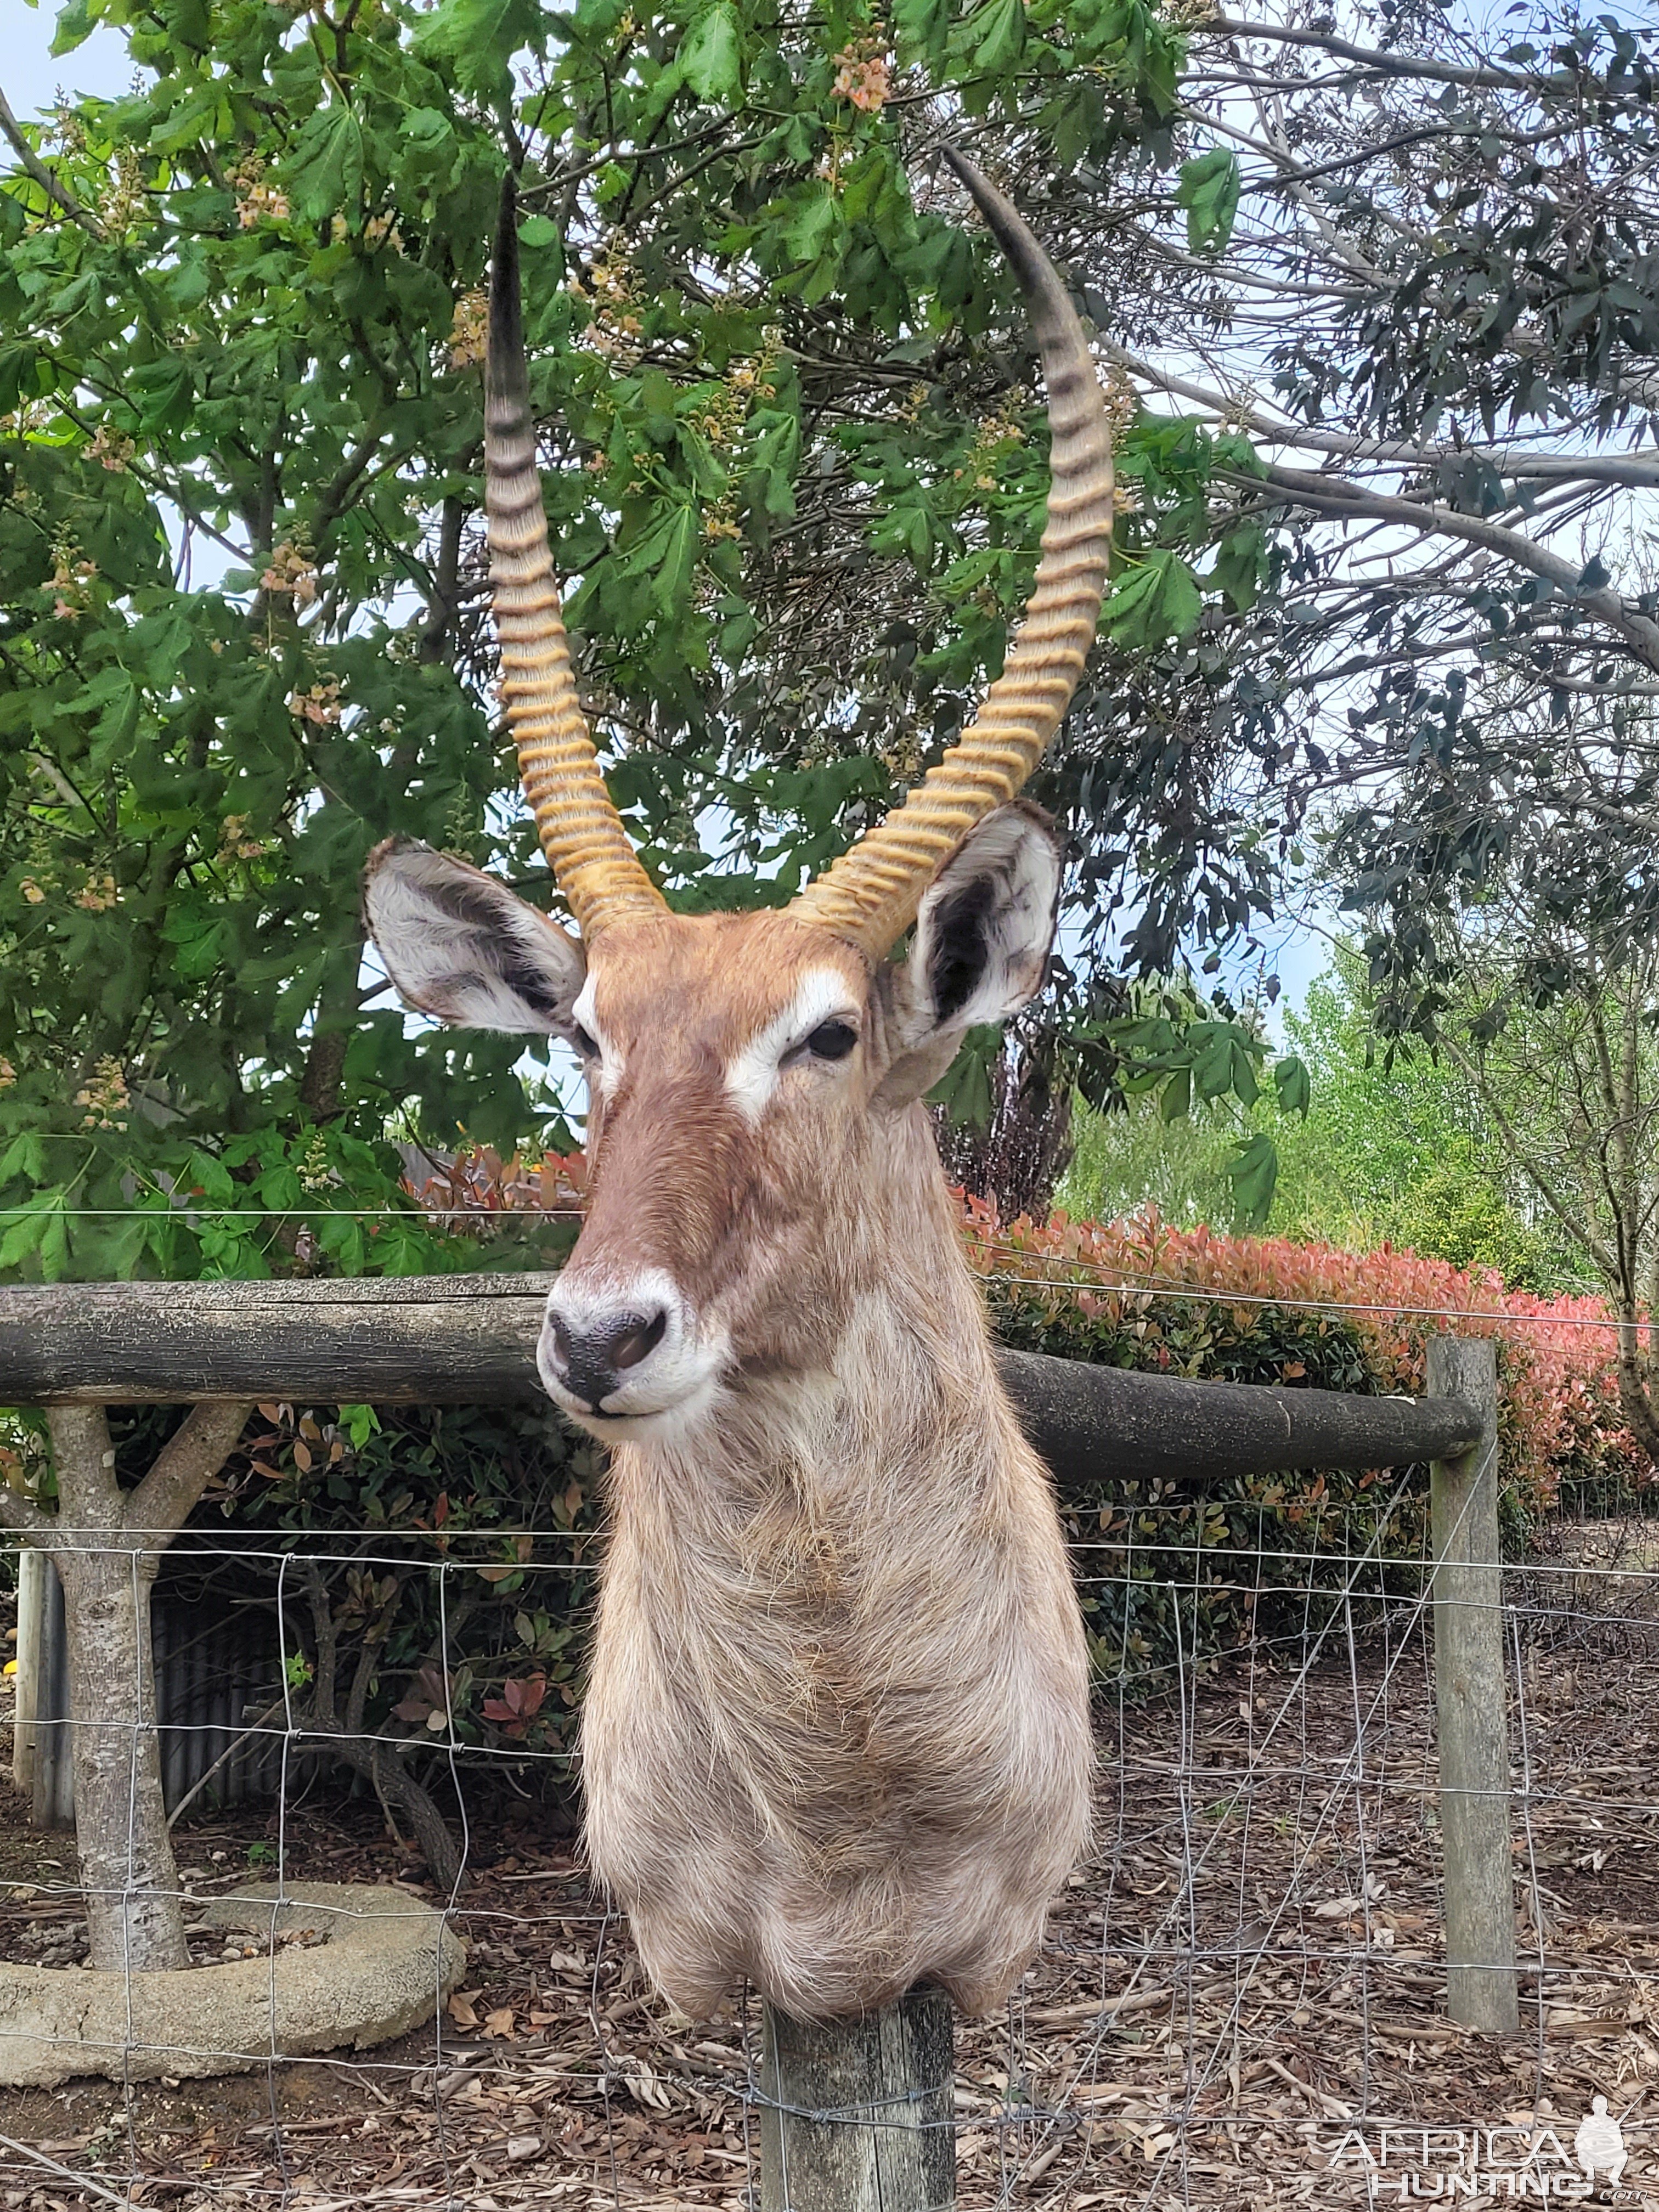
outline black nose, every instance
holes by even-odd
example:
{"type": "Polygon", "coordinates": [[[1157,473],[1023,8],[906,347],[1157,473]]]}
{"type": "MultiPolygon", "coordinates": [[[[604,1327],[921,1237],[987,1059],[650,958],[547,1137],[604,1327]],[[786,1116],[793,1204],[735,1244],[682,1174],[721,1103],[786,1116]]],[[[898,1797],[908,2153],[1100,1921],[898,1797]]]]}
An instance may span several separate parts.
{"type": "Polygon", "coordinates": [[[668,1320],[665,1308],[646,1314],[634,1310],[603,1318],[582,1327],[573,1327],[556,1316],[550,1316],[554,1363],[561,1382],[568,1391],[585,1401],[597,1413],[602,1410],[600,1401],[617,1387],[622,1374],[641,1363],[663,1339],[668,1320]]]}

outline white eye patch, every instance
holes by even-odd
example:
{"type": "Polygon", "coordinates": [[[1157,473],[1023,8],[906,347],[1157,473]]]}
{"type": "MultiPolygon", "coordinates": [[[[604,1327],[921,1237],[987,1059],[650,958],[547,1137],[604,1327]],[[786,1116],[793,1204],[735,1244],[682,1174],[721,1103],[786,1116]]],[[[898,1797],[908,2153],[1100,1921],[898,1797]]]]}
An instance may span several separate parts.
{"type": "Polygon", "coordinates": [[[570,1016],[574,1025],[586,1033],[599,1049],[599,1066],[591,1071],[591,1085],[603,1095],[610,1095],[621,1082],[623,1072],[623,1057],[615,1051],[602,1030],[596,1014],[594,978],[590,975],[573,1003],[570,1016]]]}
{"type": "Polygon", "coordinates": [[[839,1018],[857,1023],[846,976],[835,968],[807,969],[801,976],[791,1000],[727,1064],[725,1073],[726,1089],[738,1109],[751,1121],[757,1120],[775,1091],[782,1056],[828,1019],[839,1018]]]}

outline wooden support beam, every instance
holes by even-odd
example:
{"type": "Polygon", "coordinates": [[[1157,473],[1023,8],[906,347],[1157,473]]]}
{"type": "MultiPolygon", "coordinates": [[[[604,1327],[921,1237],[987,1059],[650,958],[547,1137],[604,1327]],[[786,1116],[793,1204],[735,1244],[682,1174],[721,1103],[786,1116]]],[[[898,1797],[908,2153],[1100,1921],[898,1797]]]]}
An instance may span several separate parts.
{"type": "Polygon", "coordinates": [[[899,2003],[860,2019],[806,2025],[764,2006],[761,2108],[761,2212],[946,2212],[955,2203],[953,2021],[950,2000],[936,1988],[913,1988],[899,2003]]]}
{"type": "Polygon", "coordinates": [[[1050,1356],[1004,1351],[999,1356],[1003,1377],[1030,1437],[1061,1480],[1120,1474],[1177,1479],[1304,1469],[1359,1469],[1411,1465],[1468,1447],[1478,1432],[1479,1410],[1454,1398],[1407,1399],[1199,1381],[1105,1367],[1050,1356]]]}
{"type": "MultiPolygon", "coordinates": [[[[337,1403],[491,1404],[540,1396],[533,1358],[551,1274],[472,1275],[337,1281],[78,1284],[0,1289],[0,1405],[174,1403],[228,1399],[337,1403]]],[[[1000,1355],[1004,1378],[1035,1445],[1062,1480],[1121,1475],[1202,1480],[1245,1473],[1407,1465],[1467,1450],[1480,1432],[1480,1410],[1451,1399],[1409,1400],[1189,1381],[1006,1351],[1000,1355]]]]}
{"type": "Polygon", "coordinates": [[[1428,1341],[1430,1386],[1480,1406],[1484,1417],[1480,1437],[1465,1454],[1435,1460],[1431,1471],[1434,1650],[1449,2019],[1456,2023],[1495,2033],[1514,2033],[1518,2026],[1506,1662],[1498,1504],[1496,1344],[1491,1340],[1462,1340],[1442,1334],[1428,1341]]]}

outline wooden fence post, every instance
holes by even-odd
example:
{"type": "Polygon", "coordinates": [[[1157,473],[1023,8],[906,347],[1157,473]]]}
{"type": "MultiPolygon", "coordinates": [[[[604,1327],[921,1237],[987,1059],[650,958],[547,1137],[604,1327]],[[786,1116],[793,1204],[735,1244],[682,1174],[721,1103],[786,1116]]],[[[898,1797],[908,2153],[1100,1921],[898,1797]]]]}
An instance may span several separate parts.
{"type": "Polygon", "coordinates": [[[1449,2016],[1454,2022],[1499,2033],[1518,2028],[1505,1662],[1498,1504],[1496,1344],[1491,1340],[1437,1335],[1428,1340],[1428,1391],[1475,1402],[1485,1413],[1482,1437],[1471,1451],[1431,1463],[1434,1652],[1444,1880],[1449,2016]]]}
{"type": "Polygon", "coordinates": [[[42,1661],[47,1577],[51,1565],[42,1548],[26,1543],[19,1545],[12,1778],[15,1788],[25,1796],[32,1796],[37,1753],[36,1724],[40,1707],[39,1680],[42,1661]]]}
{"type": "Polygon", "coordinates": [[[897,2004],[862,2019],[807,2025],[763,2006],[761,2127],[761,2212],[939,2212],[955,2204],[953,2017],[949,1999],[939,1990],[919,1986],[897,2004]]]}

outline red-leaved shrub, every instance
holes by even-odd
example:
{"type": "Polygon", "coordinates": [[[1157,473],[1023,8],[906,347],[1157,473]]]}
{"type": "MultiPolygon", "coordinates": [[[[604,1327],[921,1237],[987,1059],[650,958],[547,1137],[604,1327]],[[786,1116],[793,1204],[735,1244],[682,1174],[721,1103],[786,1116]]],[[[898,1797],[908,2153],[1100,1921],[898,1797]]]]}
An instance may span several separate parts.
{"type": "Polygon", "coordinates": [[[1364,1371],[1337,1387],[1417,1395],[1425,1389],[1426,1340],[1438,1332],[1497,1338],[1499,1346],[1501,1463],[1515,1501],[1530,1510],[1555,1503],[1563,1480],[1637,1483],[1651,1477],[1624,1426],[1618,1404],[1615,1333],[1606,1305],[1595,1297],[1542,1297],[1508,1290],[1498,1276],[1387,1247],[1363,1255],[1277,1238],[1176,1229],[1149,1212],[1112,1224],[1074,1222],[1058,1213],[1041,1227],[1024,1218],[1003,1226],[982,1203],[963,1200],[967,1246],[974,1265],[986,1277],[999,1317],[1032,1323],[1051,1349],[1127,1366],[1263,1382],[1314,1382],[1298,1355],[1280,1359],[1287,1329],[1299,1340],[1310,1322],[1337,1328],[1358,1350],[1364,1371]]]}

